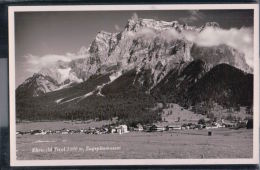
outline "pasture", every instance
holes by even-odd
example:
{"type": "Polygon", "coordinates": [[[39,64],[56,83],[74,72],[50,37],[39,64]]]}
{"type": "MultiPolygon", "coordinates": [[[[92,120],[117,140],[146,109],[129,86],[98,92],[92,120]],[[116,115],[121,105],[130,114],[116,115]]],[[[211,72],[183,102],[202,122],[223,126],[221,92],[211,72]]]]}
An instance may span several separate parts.
{"type": "Polygon", "coordinates": [[[50,160],[73,159],[161,159],[167,158],[170,159],[181,159],[196,158],[200,159],[215,158],[252,158],[253,150],[253,130],[243,129],[235,130],[224,128],[210,130],[213,132],[213,136],[208,136],[208,130],[182,130],[159,132],[132,132],[120,135],[118,134],[101,134],[97,135],[89,134],[66,134],[30,135],[31,134],[21,135],[17,135],[17,159],[22,160],[50,160]]]}

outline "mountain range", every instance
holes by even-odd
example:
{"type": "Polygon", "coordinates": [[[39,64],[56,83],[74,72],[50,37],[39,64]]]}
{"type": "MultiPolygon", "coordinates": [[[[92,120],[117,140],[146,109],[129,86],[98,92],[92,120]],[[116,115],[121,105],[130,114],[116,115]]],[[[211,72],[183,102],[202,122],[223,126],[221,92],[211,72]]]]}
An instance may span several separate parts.
{"type": "Polygon", "coordinates": [[[86,119],[96,117],[103,119],[108,119],[115,115],[124,120],[129,120],[140,121],[145,119],[149,122],[160,119],[157,111],[152,111],[157,102],[173,102],[188,107],[200,102],[213,101],[226,107],[231,107],[236,105],[247,106],[252,106],[253,100],[253,69],[247,64],[244,53],[228,45],[224,44],[213,46],[201,46],[187,39],[185,35],[189,33],[200,33],[208,29],[220,29],[219,23],[211,22],[207,23],[200,27],[189,26],[180,24],[176,21],[169,22],[150,19],[130,18],[123,31],[115,33],[100,31],[87,49],[82,47],[77,54],[78,58],[68,62],[58,61],[47,67],[43,68],[16,88],[17,116],[21,119],[28,119],[29,115],[34,119],[48,119],[51,114],[60,119],[74,117],[86,119]]]}

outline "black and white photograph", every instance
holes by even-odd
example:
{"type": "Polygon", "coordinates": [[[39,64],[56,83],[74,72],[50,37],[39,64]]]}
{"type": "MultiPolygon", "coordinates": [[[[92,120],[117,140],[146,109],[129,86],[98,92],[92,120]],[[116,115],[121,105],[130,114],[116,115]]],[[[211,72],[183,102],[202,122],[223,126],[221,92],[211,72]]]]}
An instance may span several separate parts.
{"type": "Polygon", "coordinates": [[[258,6],[254,4],[213,5],[94,5],[72,6],[23,6],[9,7],[9,76],[11,152],[11,164],[15,166],[30,165],[148,165],[203,164],[258,164],[259,122],[259,75],[258,6]]]}

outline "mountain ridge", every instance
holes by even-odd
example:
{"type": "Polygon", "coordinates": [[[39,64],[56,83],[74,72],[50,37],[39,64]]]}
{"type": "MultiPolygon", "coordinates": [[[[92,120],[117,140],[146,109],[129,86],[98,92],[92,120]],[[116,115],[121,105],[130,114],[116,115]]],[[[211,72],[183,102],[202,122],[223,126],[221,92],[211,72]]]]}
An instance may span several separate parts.
{"type": "Polygon", "coordinates": [[[220,25],[214,22],[206,23],[200,27],[196,27],[180,24],[176,21],[169,22],[150,19],[131,18],[121,32],[111,33],[103,31],[98,32],[88,48],[82,47],[76,55],[81,57],[67,62],[60,61],[43,69],[28,79],[16,89],[17,103],[17,114],[20,119],[26,119],[30,114],[33,119],[50,118],[56,119],[88,119],[93,118],[108,119],[115,117],[132,122],[139,122],[152,123],[161,119],[159,108],[155,109],[157,103],[173,102],[188,108],[196,104],[211,101],[227,107],[242,106],[252,106],[253,76],[253,69],[246,63],[245,54],[234,48],[225,44],[210,46],[201,46],[187,39],[184,34],[188,32],[199,34],[208,28],[220,29],[220,25]],[[216,90],[217,94],[211,92],[216,90]],[[233,94],[228,96],[225,94],[233,94]]]}

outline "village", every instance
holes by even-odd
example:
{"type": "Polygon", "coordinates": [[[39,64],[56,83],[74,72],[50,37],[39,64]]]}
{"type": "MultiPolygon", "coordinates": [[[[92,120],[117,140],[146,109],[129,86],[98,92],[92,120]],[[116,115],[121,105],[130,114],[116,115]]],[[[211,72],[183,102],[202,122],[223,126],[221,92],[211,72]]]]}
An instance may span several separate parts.
{"type": "Polygon", "coordinates": [[[221,123],[218,122],[206,123],[201,119],[197,124],[190,123],[186,124],[181,124],[183,125],[178,124],[163,126],[158,124],[148,125],[143,125],[139,123],[134,127],[128,127],[127,125],[123,124],[117,126],[113,125],[106,125],[102,127],[91,127],[84,129],[85,128],[75,130],[73,129],[67,129],[65,128],[57,130],[47,130],[43,129],[26,131],[27,132],[18,131],[17,130],[16,135],[23,135],[27,134],[34,135],[38,135],[59,134],[65,135],[70,134],[96,134],[94,135],[103,134],[122,134],[134,132],[148,132],[146,133],[153,132],[175,131],[180,130],[192,130],[211,129],[224,128],[237,129],[244,128],[251,129],[252,127],[252,121],[250,120],[241,121],[237,122],[225,122],[223,119],[221,123]]]}
{"type": "Polygon", "coordinates": [[[197,114],[190,109],[184,108],[176,104],[170,104],[163,108],[159,113],[162,119],[153,123],[145,123],[139,122],[133,123],[125,122],[118,117],[114,117],[108,120],[93,119],[83,120],[44,121],[38,122],[32,122],[28,121],[17,124],[17,128],[16,137],[21,143],[17,150],[17,155],[24,155],[28,159],[32,159],[40,153],[32,152],[32,148],[38,148],[42,149],[52,147],[56,147],[60,148],[77,146],[80,147],[100,147],[98,146],[110,147],[119,146],[121,150],[90,152],[89,151],[80,153],[72,151],[61,153],[59,152],[44,152],[44,159],[48,159],[54,155],[59,159],[64,159],[64,154],[67,159],[72,159],[79,155],[87,159],[99,159],[101,156],[105,158],[152,158],[217,158],[222,157],[233,158],[233,154],[249,158],[252,152],[253,119],[250,119],[250,114],[245,114],[243,107],[238,114],[237,112],[231,120],[223,108],[221,113],[224,116],[218,115],[212,118],[206,115],[201,114],[197,114]],[[232,147],[232,153],[227,148],[232,147]]]}
{"type": "MultiPolygon", "coordinates": [[[[214,129],[223,128],[238,129],[242,128],[253,129],[253,119],[241,119],[241,117],[236,118],[229,120],[223,118],[219,119],[215,118],[208,118],[204,115],[200,114],[195,114],[190,110],[184,108],[176,104],[168,103],[166,107],[162,111],[161,115],[162,121],[152,124],[144,124],[138,123],[133,126],[127,126],[127,124],[119,123],[118,118],[114,118],[112,122],[111,120],[109,123],[98,126],[91,126],[84,128],[83,127],[76,129],[65,128],[53,130],[49,130],[41,128],[42,129],[38,129],[23,131],[17,131],[15,135],[23,135],[27,134],[36,135],[60,134],[64,135],[71,134],[96,134],[94,135],[103,134],[122,134],[134,132],[162,132],[184,130],[196,130],[209,129],[207,130],[214,129]]],[[[96,122],[99,120],[92,120],[92,122],[96,122]]],[[[240,112],[244,112],[242,108],[240,112]]]]}

